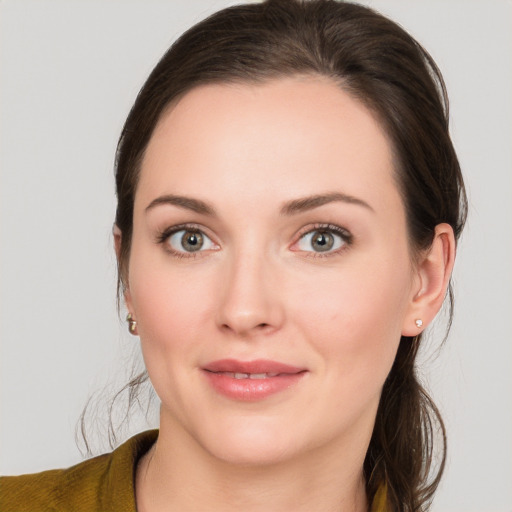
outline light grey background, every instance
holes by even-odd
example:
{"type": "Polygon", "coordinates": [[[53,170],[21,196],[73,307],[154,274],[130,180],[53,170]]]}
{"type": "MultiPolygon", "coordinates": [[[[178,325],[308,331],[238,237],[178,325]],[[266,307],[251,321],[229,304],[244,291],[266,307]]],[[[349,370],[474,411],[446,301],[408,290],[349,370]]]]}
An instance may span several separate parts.
{"type": "MultiPolygon", "coordinates": [[[[0,473],[14,474],[70,465],[81,459],[74,443],[74,425],[87,398],[111,378],[121,383],[137,342],[127,334],[115,311],[115,265],[110,232],[114,214],[113,157],[119,131],[137,92],[150,70],[176,36],[206,14],[231,3],[225,0],[181,1],[4,0],[0,2],[0,122],[0,223],[1,234],[0,374],[0,473]]],[[[512,149],[512,3],[508,0],[424,0],[420,1],[370,0],[366,2],[405,26],[431,52],[444,73],[451,99],[452,133],[467,182],[471,205],[469,223],[461,244],[455,274],[457,300],[456,317],[449,340],[436,358],[434,341],[423,366],[433,394],[445,418],[449,437],[448,467],[433,510],[459,512],[511,512],[512,495],[512,350],[510,321],[512,314],[512,149]]]]}

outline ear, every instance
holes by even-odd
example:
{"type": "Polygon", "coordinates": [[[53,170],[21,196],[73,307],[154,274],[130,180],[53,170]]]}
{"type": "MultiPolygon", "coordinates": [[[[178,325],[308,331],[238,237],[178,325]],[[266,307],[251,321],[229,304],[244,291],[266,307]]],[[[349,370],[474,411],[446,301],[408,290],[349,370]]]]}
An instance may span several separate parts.
{"type": "Polygon", "coordinates": [[[417,277],[408,309],[404,319],[402,330],[402,336],[417,336],[433,320],[443,304],[449,284],[455,258],[455,239],[452,227],[448,224],[443,223],[436,226],[434,237],[431,247],[423,254],[417,264],[415,271],[417,277]],[[421,320],[422,325],[416,325],[417,320],[421,320]]]}
{"type": "MultiPolygon", "coordinates": [[[[121,259],[121,252],[122,232],[118,226],[114,223],[113,227],[114,247],[118,264],[118,272],[121,272],[120,257],[121,259]]],[[[133,312],[131,301],[131,297],[128,285],[128,280],[126,275],[122,277],[123,283],[123,294],[126,306],[129,312],[133,312]]]]}
{"type": "Polygon", "coordinates": [[[112,230],[113,235],[114,239],[114,247],[117,259],[119,263],[121,250],[122,233],[120,229],[117,225],[118,224],[114,224],[112,230]]]}

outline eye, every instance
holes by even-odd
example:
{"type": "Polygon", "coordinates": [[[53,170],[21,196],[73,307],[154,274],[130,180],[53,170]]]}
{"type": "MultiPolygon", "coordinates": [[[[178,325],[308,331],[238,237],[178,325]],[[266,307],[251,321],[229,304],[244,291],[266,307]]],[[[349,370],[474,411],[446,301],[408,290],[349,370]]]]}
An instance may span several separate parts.
{"type": "Polygon", "coordinates": [[[191,253],[213,249],[217,247],[209,237],[201,231],[197,229],[181,229],[174,232],[165,238],[166,242],[174,252],[181,253],[191,253]]]}
{"type": "Polygon", "coordinates": [[[351,237],[348,232],[337,227],[324,227],[311,230],[302,235],[296,244],[297,250],[308,252],[323,253],[335,252],[351,242],[351,237]]]}

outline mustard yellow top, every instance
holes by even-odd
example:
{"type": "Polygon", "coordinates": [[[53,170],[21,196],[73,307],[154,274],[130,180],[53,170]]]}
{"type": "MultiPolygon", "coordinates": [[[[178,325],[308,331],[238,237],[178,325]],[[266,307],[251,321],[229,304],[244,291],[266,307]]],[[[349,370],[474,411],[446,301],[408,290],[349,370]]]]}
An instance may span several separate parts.
{"type": "Polygon", "coordinates": [[[148,451],[158,436],[158,430],[151,430],[133,437],[112,452],[85,461],[69,468],[19,476],[0,477],[0,512],[8,512],[136,512],[134,485],[134,474],[137,463],[141,456],[148,451]]]}
{"type": "MultiPolygon", "coordinates": [[[[135,472],[138,460],[146,453],[156,440],[158,434],[158,430],[151,430],[134,436],[112,452],[85,461],[67,469],[53,470],[28,475],[0,477],[0,512],[136,512],[134,484],[135,472]]],[[[371,508],[371,512],[387,512],[385,487],[381,487],[376,495],[371,508]]]]}

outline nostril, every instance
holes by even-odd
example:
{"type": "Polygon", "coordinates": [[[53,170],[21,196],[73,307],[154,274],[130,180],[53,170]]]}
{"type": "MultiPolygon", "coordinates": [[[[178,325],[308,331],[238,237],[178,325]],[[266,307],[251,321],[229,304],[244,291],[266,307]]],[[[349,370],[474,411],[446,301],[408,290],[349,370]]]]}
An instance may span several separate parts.
{"type": "MultiPolygon", "coordinates": [[[[242,332],[247,330],[248,331],[252,329],[248,328],[250,329],[244,328],[239,328],[238,330],[232,326],[228,323],[225,323],[221,325],[221,329],[222,329],[226,331],[238,331],[242,332]]],[[[271,328],[271,324],[267,323],[261,323],[254,325],[253,329],[256,331],[264,331],[270,328],[271,328]]]]}

